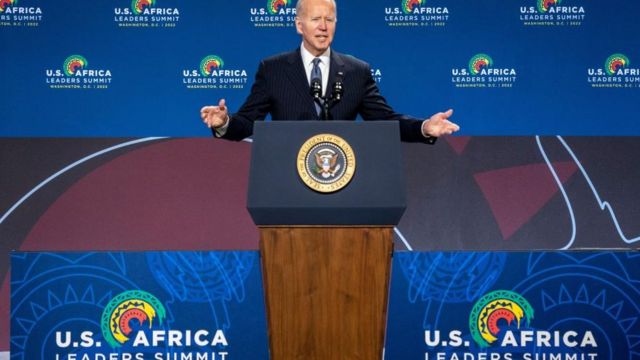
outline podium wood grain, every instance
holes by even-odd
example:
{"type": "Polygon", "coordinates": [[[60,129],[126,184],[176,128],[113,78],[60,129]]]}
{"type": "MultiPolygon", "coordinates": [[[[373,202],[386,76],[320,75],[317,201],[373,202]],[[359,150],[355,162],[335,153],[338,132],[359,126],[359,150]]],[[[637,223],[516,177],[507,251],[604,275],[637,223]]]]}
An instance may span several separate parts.
{"type": "Polygon", "coordinates": [[[271,359],[277,360],[294,359],[381,359],[383,350],[391,256],[393,249],[393,227],[260,227],[260,247],[267,312],[271,359]]]}

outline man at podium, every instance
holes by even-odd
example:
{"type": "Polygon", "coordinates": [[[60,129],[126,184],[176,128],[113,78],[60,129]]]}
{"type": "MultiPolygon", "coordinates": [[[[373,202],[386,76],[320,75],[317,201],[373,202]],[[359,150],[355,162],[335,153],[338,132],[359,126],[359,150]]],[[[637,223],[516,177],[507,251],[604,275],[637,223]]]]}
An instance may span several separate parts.
{"type": "Polygon", "coordinates": [[[351,56],[338,53],[330,47],[334,36],[337,21],[335,0],[299,0],[296,7],[297,13],[295,21],[297,31],[302,37],[302,45],[293,51],[273,56],[261,61],[250,94],[237,113],[230,116],[224,99],[220,100],[217,106],[206,106],[201,109],[201,118],[217,137],[238,141],[252,135],[254,120],[264,120],[269,113],[273,120],[319,120],[325,118],[340,120],[354,120],[359,115],[366,120],[399,120],[401,140],[409,142],[421,142],[433,144],[438,137],[451,134],[459,130],[459,126],[450,121],[453,110],[437,113],[424,120],[397,113],[388,105],[380,93],[372,75],[368,64],[351,56]]]}

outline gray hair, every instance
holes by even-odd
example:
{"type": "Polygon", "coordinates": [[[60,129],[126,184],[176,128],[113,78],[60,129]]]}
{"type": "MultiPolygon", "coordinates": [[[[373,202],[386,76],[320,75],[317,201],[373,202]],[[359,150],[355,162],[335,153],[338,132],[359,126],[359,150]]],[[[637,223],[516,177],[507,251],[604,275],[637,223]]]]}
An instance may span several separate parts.
{"type": "MultiPolygon", "coordinates": [[[[303,12],[302,11],[303,7],[306,0],[298,0],[296,6],[296,17],[303,12]]],[[[336,11],[336,19],[337,17],[337,5],[335,0],[328,0],[328,1],[332,2],[336,11]]]]}

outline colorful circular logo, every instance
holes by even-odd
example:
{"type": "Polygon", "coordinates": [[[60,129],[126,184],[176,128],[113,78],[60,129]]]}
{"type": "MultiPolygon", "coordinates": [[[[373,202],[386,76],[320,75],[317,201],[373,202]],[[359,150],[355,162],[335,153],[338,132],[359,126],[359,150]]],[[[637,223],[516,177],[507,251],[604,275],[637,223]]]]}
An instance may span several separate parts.
{"type": "Polygon", "coordinates": [[[138,15],[142,13],[143,12],[145,8],[151,7],[155,5],[156,0],[132,0],[131,9],[133,10],[134,14],[138,15]]]}
{"type": "Polygon", "coordinates": [[[130,322],[135,319],[141,327],[144,323],[148,323],[150,330],[154,324],[154,319],[158,318],[158,325],[161,325],[166,317],[166,310],[160,301],[155,297],[149,293],[139,290],[132,290],[123,292],[112,299],[107,305],[102,313],[101,322],[102,333],[106,341],[113,347],[120,347],[128,340],[133,331],[130,322]]]}
{"type": "Polygon", "coordinates": [[[355,155],[350,145],[342,138],[338,136],[330,134],[322,134],[311,137],[303,144],[299,151],[297,159],[297,165],[298,173],[303,182],[309,187],[314,190],[323,193],[331,193],[342,189],[350,182],[355,172],[356,164],[355,155]]]}
{"type": "Polygon", "coordinates": [[[402,0],[402,8],[404,13],[410,13],[417,7],[418,7],[422,6],[425,1],[426,0],[402,0]]]}
{"type": "Polygon", "coordinates": [[[617,53],[608,57],[605,62],[605,69],[608,75],[613,75],[620,69],[627,67],[630,63],[629,59],[625,55],[617,53]]]}
{"type": "Polygon", "coordinates": [[[470,59],[469,64],[469,70],[472,75],[477,75],[484,68],[490,67],[493,63],[492,59],[489,55],[485,54],[477,54],[470,59]]]}
{"type": "Polygon", "coordinates": [[[67,76],[71,76],[75,74],[78,70],[86,68],[88,66],[88,62],[83,56],[79,55],[72,55],[67,58],[64,62],[63,66],[64,72],[67,76]]]}
{"type": "Polygon", "coordinates": [[[269,13],[271,14],[275,14],[279,12],[279,10],[289,5],[290,1],[291,0],[268,0],[268,4],[267,8],[269,13]]]}
{"type": "Polygon", "coordinates": [[[472,337],[480,347],[487,347],[496,341],[501,330],[499,326],[499,321],[503,321],[510,326],[515,320],[517,328],[520,328],[522,319],[526,319],[526,324],[528,327],[534,314],[533,308],[525,298],[514,292],[506,290],[496,290],[485,295],[476,302],[470,314],[469,321],[469,325],[472,337]]]}
{"type": "Polygon", "coordinates": [[[224,62],[220,57],[213,55],[209,55],[202,60],[200,64],[200,71],[201,75],[206,76],[211,76],[213,70],[220,69],[224,66],[224,62]]]}
{"type": "Polygon", "coordinates": [[[560,4],[562,0],[537,0],[537,7],[539,12],[543,12],[544,13],[548,11],[551,6],[558,5],[560,4]]]}
{"type": "Polygon", "coordinates": [[[17,5],[18,1],[19,0],[0,0],[0,13],[5,11],[5,9],[9,6],[13,6],[17,5]]]}

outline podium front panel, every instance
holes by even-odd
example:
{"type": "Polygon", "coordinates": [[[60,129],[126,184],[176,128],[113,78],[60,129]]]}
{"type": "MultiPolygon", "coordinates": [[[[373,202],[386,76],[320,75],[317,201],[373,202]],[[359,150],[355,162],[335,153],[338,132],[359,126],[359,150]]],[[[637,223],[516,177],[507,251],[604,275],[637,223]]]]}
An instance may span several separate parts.
{"type": "Polygon", "coordinates": [[[406,208],[405,181],[401,153],[399,127],[397,121],[369,121],[365,122],[343,121],[272,121],[255,123],[248,197],[248,209],[256,225],[396,225],[406,208]],[[355,173],[347,186],[333,193],[320,193],[307,186],[298,175],[297,158],[300,149],[307,140],[321,134],[331,134],[343,138],[354,151],[356,162],[355,173]]]}

